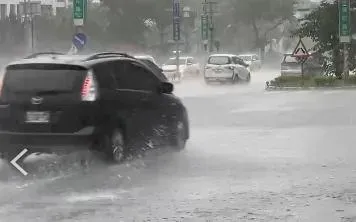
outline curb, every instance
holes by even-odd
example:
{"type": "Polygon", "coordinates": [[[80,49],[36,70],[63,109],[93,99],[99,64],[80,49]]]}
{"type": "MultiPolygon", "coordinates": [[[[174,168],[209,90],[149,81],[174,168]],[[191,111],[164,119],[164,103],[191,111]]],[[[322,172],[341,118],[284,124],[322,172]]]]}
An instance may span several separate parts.
{"type": "Polygon", "coordinates": [[[267,91],[304,91],[310,91],[315,90],[313,91],[321,90],[319,91],[326,90],[356,90],[356,86],[350,86],[332,87],[277,87],[269,86],[264,89],[267,91]]]}

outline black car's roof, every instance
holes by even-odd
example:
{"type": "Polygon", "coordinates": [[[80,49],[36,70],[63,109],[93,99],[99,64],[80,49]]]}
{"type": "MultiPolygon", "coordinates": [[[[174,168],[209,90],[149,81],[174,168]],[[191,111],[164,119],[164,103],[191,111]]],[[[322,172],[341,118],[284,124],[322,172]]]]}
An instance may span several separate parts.
{"type": "Polygon", "coordinates": [[[121,60],[126,62],[127,60],[132,61],[138,62],[138,63],[152,71],[161,81],[165,81],[161,75],[157,74],[157,69],[153,68],[151,64],[147,64],[147,62],[128,56],[103,56],[101,59],[100,57],[93,59],[89,59],[94,55],[67,55],[55,54],[51,55],[40,55],[33,58],[30,57],[15,61],[7,65],[7,67],[15,66],[19,65],[36,64],[47,64],[70,65],[79,66],[89,70],[93,66],[104,62],[121,60]]]}

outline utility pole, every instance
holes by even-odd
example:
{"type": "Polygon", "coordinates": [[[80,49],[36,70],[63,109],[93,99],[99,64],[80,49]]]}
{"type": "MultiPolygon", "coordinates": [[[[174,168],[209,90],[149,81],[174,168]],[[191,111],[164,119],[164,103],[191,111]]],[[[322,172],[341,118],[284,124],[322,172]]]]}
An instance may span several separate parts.
{"type": "Polygon", "coordinates": [[[24,21],[23,19],[25,30],[25,42],[27,49],[26,53],[28,53],[30,50],[32,53],[32,41],[31,36],[32,38],[31,27],[29,17],[29,8],[31,4],[30,0],[24,0],[23,8],[24,12],[24,21]]]}
{"type": "Polygon", "coordinates": [[[350,11],[351,5],[351,1],[349,0],[339,0],[339,35],[340,43],[343,44],[344,65],[344,69],[343,71],[344,75],[344,79],[347,80],[349,76],[349,68],[348,61],[349,53],[348,48],[351,42],[351,18],[350,20],[351,13],[351,9],[350,11]]]}
{"type": "Polygon", "coordinates": [[[30,20],[31,39],[31,53],[34,53],[34,46],[35,48],[34,39],[34,22],[33,7],[31,5],[31,0],[29,0],[30,12],[29,18],[30,20]]]}
{"type": "Polygon", "coordinates": [[[180,0],[174,0],[172,1],[173,5],[173,40],[175,41],[176,45],[176,53],[175,51],[176,59],[176,73],[175,77],[178,77],[180,81],[181,77],[180,72],[180,60],[179,43],[181,39],[181,21],[180,4],[180,0]]]}
{"type": "Polygon", "coordinates": [[[214,32],[215,28],[214,23],[214,14],[216,13],[214,10],[214,5],[215,7],[218,3],[211,0],[204,0],[203,4],[203,8],[204,16],[208,18],[208,23],[209,29],[208,27],[209,33],[208,41],[209,45],[209,52],[213,52],[214,50],[214,32]]]}

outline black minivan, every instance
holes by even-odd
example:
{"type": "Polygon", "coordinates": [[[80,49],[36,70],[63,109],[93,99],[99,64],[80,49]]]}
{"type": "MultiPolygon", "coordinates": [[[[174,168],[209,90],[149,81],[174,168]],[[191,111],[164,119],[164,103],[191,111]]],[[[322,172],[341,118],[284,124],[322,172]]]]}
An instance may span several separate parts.
{"type": "Polygon", "coordinates": [[[92,149],[106,154],[109,159],[120,164],[130,154],[144,144],[148,144],[155,146],[169,146],[180,150],[184,148],[189,136],[189,124],[187,111],[181,100],[173,94],[173,84],[164,81],[145,63],[126,54],[109,52],[89,55],[64,55],[57,53],[39,53],[8,65],[2,78],[0,101],[0,154],[6,159],[12,158],[25,148],[31,153],[37,152],[44,153],[70,152],[80,149],[92,149]]]}

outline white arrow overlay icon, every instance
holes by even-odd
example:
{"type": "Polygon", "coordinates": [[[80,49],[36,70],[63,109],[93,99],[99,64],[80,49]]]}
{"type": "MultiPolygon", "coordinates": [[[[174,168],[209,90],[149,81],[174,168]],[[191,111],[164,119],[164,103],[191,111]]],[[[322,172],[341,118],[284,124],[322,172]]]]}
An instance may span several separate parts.
{"type": "Polygon", "coordinates": [[[25,170],[16,163],[26,152],[29,152],[27,151],[29,150],[25,149],[21,151],[14,159],[10,161],[11,164],[24,175],[27,176],[28,174],[25,170]]]}

